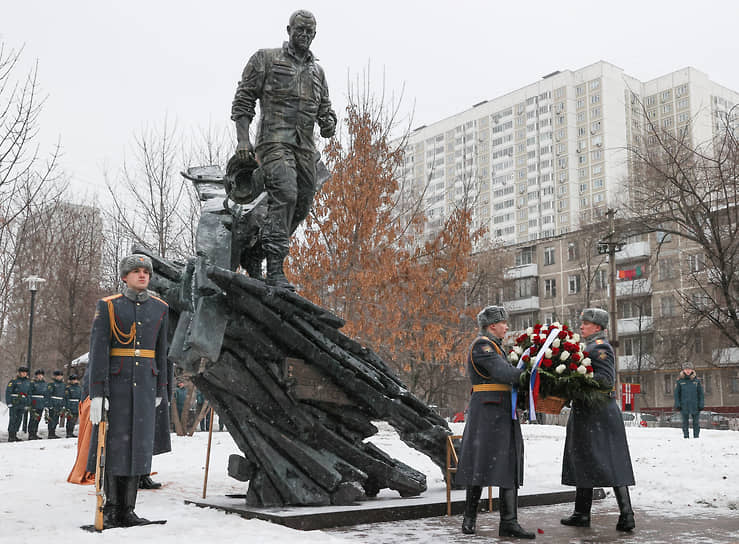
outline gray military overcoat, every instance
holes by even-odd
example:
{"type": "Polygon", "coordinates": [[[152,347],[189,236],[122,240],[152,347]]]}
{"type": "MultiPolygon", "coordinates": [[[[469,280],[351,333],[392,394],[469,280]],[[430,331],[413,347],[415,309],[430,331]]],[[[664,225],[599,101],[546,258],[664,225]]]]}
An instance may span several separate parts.
{"type": "MultiPolygon", "coordinates": [[[[109,475],[126,476],[149,474],[154,446],[156,410],[155,399],[160,396],[166,406],[168,383],[167,348],[168,307],[163,300],[142,293],[134,300],[128,297],[136,294],[128,290],[126,296],[118,294],[98,301],[91,334],[89,360],[90,398],[107,397],[110,402],[106,457],[106,470],[109,475]],[[111,327],[108,303],[113,305],[115,327],[111,327]],[[127,337],[136,323],[135,336],[129,342],[127,337]],[[118,350],[127,350],[122,356],[118,350]]],[[[87,470],[94,472],[97,442],[97,427],[93,431],[88,460],[87,470]]]]}
{"type": "MultiPolygon", "coordinates": [[[[517,488],[523,484],[523,442],[519,420],[512,420],[511,391],[478,391],[472,393],[468,409],[455,484],[467,486],[498,486],[504,488],[517,488]]],[[[494,384],[513,385],[518,383],[522,371],[508,363],[498,338],[479,336],[471,347],[467,365],[468,375],[473,386],[479,384],[494,384]]]]}
{"type": "MultiPolygon", "coordinates": [[[[562,485],[590,488],[598,486],[609,486],[616,487],[634,485],[634,477],[623,419],[616,398],[611,398],[603,406],[595,408],[586,406],[574,400],[567,427],[562,472],[562,485]]],[[[594,372],[594,378],[607,387],[613,387],[615,380],[615,371],[613,350],[606,338],[605,333],[599,332],[587,338],[586,351],[591,359],[594,372]]]]}

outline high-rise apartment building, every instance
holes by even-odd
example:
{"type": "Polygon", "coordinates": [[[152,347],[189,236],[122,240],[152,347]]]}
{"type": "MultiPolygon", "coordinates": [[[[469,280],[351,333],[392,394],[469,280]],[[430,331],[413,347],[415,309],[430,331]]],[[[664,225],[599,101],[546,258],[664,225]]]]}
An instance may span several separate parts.
{"type": "Polygon", "coordinates": [[[454,116],[414,130],[409,139],[403,174],[408,190],[424,195],[427,218],[425,233],[430,236],[437,232],[450,212],[464,199],[474,203],[475,226],[487,226],[490,240],[511,244],[555,236],[577,229],[581,221],[600,216],[624,196],[624,183],[628,175],[627,145],[649,145],[648,119],[656,126],[679,135],[686,131],[693,143],[707,142],[718,129],[722,116],[739,101],[739,94],[710,80],[706,74],[692,68],[685,68],[645,82],[628,75],[620,67],[601,61],[580,69],[555,72],[530,85],[476,105],[454,116]]]}

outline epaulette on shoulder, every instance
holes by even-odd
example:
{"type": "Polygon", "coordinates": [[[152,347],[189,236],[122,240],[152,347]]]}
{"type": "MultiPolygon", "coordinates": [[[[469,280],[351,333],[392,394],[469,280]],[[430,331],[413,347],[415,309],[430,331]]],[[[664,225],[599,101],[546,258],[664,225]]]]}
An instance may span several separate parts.
{"type": "Polygon", "coordinates": [[[598,339],[594,342],[596,342],[596,344],[604,344],[604,340],[602,339],[598,339]]]}
{"type": "Polygon", "coordinates": [[[168,303],[162,299],[156,296],[152,295],[150,295],[151,297],[152,298],[160,302],[166,306],[168,307],[168,303]]]}
{"type": "Polygon", "coordinates": [[[112,295],[105,297],[102,300],[106,302],[113,300],[122,296],[124,296],[120,293],[112,295]]]}

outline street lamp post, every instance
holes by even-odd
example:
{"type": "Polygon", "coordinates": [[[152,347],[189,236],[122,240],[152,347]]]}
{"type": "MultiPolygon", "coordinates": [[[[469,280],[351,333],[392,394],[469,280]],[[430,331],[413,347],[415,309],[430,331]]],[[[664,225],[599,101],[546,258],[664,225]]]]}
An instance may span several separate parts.
{"type": "Polygon", "coordinates": [[[32,338],[35,300],[35,295],[39,284],[47,281],[41,277],[35,276],[29,276],[23,279],[23,281],[28,283],[28,286],[31,293],[30,309],[29,322],[28,343],[27,360],[26,365],[29,370],[29,376],[31,376],[32,354],[32,338]]]}

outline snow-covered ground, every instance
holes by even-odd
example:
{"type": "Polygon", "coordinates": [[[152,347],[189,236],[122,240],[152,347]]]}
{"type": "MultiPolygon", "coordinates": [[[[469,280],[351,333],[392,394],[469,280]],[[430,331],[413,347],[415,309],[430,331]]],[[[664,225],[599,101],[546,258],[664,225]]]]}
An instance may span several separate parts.
{"type": "MultiPolygon", "coordinates": [[[[191,542],[228,542],[237,539],[257,543],[339,543],[352,541],[351,535],[321,531],[301,532],[259,520],[246,520],[238,516],[184,504],[184,499],[198,499],[202,494],[207,438],[207,433],[197,433],[192,437],[173,437],[173,452],[154,457],[153,469],[159,473],[153,478],[166,484],[161,490],[140,492],[136,510],[139,515],[153,519],[168,519],[167,525],[105,531],[102,535],[85,533],[78,528],[92,522],[95,499],[92,487],[67,484],[66,479],[76,456],[76,439],[27,441],[7,444],[7,408],[0,404],[0,542],[46,543],[51,542],[122,542],[133,538],[138,542],[156,542],[160,544],[191,542]]],[[[637,482],[632,489],[632,502],[637,512],[652,513],[668,518],[701,515],[739,517],[739,432],[703,430],[699,439],[683,439],[680,428],[626,428],[637,482]]],[[[526,464],[524,494],[528,485],[564,490],[559,484],[565,428],[556,426],[524,425],[526,464]]],[[[245,492],[245,485],[226,476],[227,455],[239,452],[228,432],[215,432],[213,438],[207,496],[245,492]]],[[[389,426],[379,423],[380,432],[371,440],[388,453],[427,474],[429,488],[437,491],[445,488],[440,472],[427,457],[405,446],[389,426]]],[[[383,525],[376,524],[377,542],[393,542],[383,525]]],[[[461,434],[464,424],[452,424],[452,431],[461,434]]]]}

